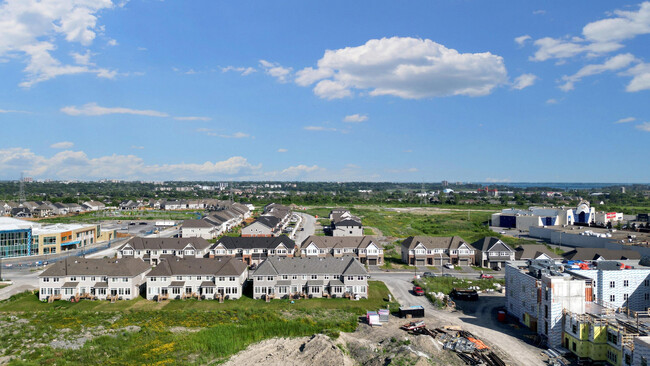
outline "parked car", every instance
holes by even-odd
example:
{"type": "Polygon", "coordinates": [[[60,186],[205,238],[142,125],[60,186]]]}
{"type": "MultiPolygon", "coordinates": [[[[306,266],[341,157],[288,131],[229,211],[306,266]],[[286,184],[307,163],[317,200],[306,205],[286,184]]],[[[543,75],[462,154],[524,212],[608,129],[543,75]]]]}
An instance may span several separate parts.
{"type": "Polygon", "coordinates": [[[493,275],[485,274],[481,274],[479,278],[482,279],[493,279],[494,277],[493,275]]]}
{"type": "Polygon", "coordinates": [[[493,269],[493,270],[498,271],[502,270],[501,269],[501,267],[499,266],[495,266],[493,269]]]}
{"type": "Polygon", "coordinates": [[[454,265],[450,263],[446,263],[445,265],[444,263],[444,267],[450,269],[454,269],[454,265]]]}
{"type": "Polygon", "coordinates": [[[415,286],[414,285],[413,290],[414,295],[419,296],[424,296],[424,291],[421,287],[417,286],[415,286]]]}
{"type": "Polygon", "coordinates": [[[454,288],[450,294],[451,297],[456,300],[473,301],[479,300],[479,296],[477,291],[475,290],[454,288]]]}
{"type": "Polygon", "coordinates": [[[431,277],[429,278],[437,277],[437,275],[435,273],[431,272],[424,272],[423,275],[423,277],[431,277]]]}
{"type": "Polygon", "coordinates": [[[441,276],[444,277],[452,277],[454,276],[448,273],[445,273],[441,276]]]}

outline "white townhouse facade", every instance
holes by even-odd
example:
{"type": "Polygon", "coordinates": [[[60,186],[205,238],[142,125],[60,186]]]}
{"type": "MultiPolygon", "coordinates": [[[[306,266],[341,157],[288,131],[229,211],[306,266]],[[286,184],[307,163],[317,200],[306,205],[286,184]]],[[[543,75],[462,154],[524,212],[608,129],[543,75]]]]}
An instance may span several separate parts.
{"type": "Polygon", "coordinates": [[[216,238],[221,233],[220,226],[216,226],[205,220],[202,219],[198,220],[185,220],[182,225],[181,232],[181,237],[186,238],[195,237],[202,238],[207,240],[216,238]]]}
{"type": "Polygon", "coordinates": [[[258,299],[265,298],[332,297],[368,298],[368,273],[355,257],[349,256],[338,258],[329,257],[295,258],[270,258],[263,262],[253,274],[253,298],[258,299]]]}
{"type": "Polygon", "coordinates": [[[273,257],[293,257],[298,254],[299,248],[293,240],[283,235],[278,237],[235,237],[225,236],[221,238],[210,248],[209,257],[221,258],[222,257],[233,257],[241,260],[248,265],[257,265],[268,258],[273,257]]]}
{"type": "Polygon", "coordinates": [[[134,237],[117,250],[117,258],[138,258],[154,265],[158,264],[163,257],[169,256],[202,258],[208,255],[210,244],[207,240],[200,238],[152,238],[134,237]]]}
{"type": "Polygon", "coordinates": [[[377,238],[370,236],[342,237],[314,236],[310,236],[301,243],[300,256],[305,257],[325,257],[327,256],[340,257],[347,255],[355,256],[362,264],[375,265],[382,265],[384,262],[384,250],[382,245],[378,242],[377,238]]]}
{"type": "Polygon", "coordinates": [[[235,258],[165,258],[153,269],[146,276],[147,289],[146,296],[148,300],[197,298],[206,299],[236,299],[241,297],[243,288],[248,275],[247,265],[235,258]]]}
{"type": "Polygon", "coordinates": [[[463,239],[457,236],[447,237],[411,236],[403,241],[401,247],[401,253],[402,261],[410,265],[423,266],[442,265],[448,263],[455,265],[464,265],[466,266],[474,264],[476,250],[463,239]]]}
{"type": "Polygon", "coordinates": [[[90,298],[102,300],[111,298],[129,300],[137,298],[145,282],[145,275],[152,268],[140,259],[130,258],[112,259],[67,258],[49,266],[44,272],[39,275],[39,297],[40,301],[55,300],[77,300],[81,298],[90,298]]]}

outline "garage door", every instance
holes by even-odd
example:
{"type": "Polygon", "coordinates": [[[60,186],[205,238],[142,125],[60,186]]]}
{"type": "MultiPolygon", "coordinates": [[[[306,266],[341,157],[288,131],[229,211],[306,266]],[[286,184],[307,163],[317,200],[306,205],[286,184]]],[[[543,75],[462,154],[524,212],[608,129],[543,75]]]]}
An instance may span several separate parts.
{"type": "Polygon", "coordinates": [[[368,264],[371,265],[377,265],[377,259],[368,259],[368,264]]]}
{"type": "Polygon", "coordinates": [[[425,264],[425,259],[416,259],[416,265],[420,266],[424,266],[425,264]]]}

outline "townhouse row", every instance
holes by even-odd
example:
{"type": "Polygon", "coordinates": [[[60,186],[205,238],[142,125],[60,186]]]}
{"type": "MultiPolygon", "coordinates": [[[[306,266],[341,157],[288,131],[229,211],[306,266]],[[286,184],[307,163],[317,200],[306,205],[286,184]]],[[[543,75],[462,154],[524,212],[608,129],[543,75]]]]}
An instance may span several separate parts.
{"type": "Polygon", "coordinates": [[[127,257],[132,257],[141,259],[155,265],[163,258],[169,256],[204,258],[202,257],[217,258],[232,257],[240,260],[250,266],[256,266],[268,258],[273,257],[331,257],[354,256],[361,264],[380,265],[384,263],[383,246],[373,237],[368,236],[360,237],[331,237],[311,236],[304,240],[300,246],[287,236],[271,237],[236,237],[224,236],[213,244],[202,238],[148,238],[136,237],[131,239],[116,251],[118,258],[127,257]]]}
{"type": "Polygon", "coordinates": [[[155,267],[139,258],[116,258],[110,259],[68,258],[51,265],[39,276],[39,300],[44,301],[66,300],[75,302],[81,299],[104,300],[131,300],[141,296],[153,301],[194,298],[208,300],[220,300],[237,299],[242,296],[247,286],[251,287],[254,299],[331,297],[368,298],[367,271],[354,257],[328,258],[270,258],[261,264],[249,280],[248,266],[240,260],[232,257],[222,258],[204,258],[169,256],[162,258],[155,267]]]}

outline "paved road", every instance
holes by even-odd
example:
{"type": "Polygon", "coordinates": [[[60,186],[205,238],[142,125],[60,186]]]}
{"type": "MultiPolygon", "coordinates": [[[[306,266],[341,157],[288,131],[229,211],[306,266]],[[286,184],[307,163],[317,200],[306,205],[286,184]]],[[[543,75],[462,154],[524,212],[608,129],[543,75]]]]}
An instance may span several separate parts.
{"type": "Polygon", "coordinates": [[[303,231],[297,231],[294,241],[295,239],[296,244],[300,245],[308,236],[314,235],[315,229],[316,220],[314,216],[304,213],[296,213],[302,217],[302,224],[301,224],[304,229],[303,231]]]}
{"type": "MultiPolygon", "coordinates": [[[[411,292],[413,275],[402,273],[371,273],[372,279],[383,281],[402,306],[422,305],[425,309],[426,321],[433,326],[438,327],[446,325],[458,325],[476,335],[487,343],[497,347],[511,358],[511,364],[522,365],[546,365],[540,355],[541,349],[528,344],[517,335],[507,326],[497,323],[493,313],[496,307],[501,306],[505,303],[505,297],[501,295],[481,295],[480,301],[468,307],[468,312],[440,310],[436,308],[423,296],[414,296],[411,292]]],[[[465,304],[458,304],[462,307],[465,304]]]]}
{"type": "Polygon", "coordinates": [[[3,270],[2,275],[3,278],[11,280],[13,284],[7,287],[0,289],[0,300],[4,300],[16,294],[24,292],[38,289],[38,276],[43,270],[43,268],[34,269],[8,270],[3,270]]]}

